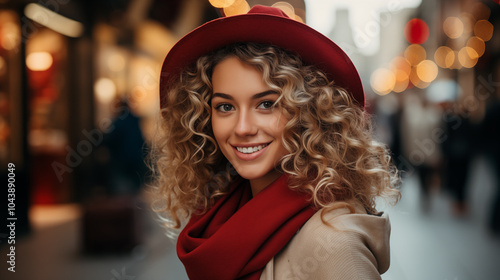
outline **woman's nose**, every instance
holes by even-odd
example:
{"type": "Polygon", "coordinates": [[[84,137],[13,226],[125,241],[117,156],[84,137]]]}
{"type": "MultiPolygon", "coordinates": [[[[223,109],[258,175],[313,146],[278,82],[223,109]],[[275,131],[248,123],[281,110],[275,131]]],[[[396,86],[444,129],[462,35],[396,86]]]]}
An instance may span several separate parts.
{"type": "Polygon", "coordinates": [[[235,129],[235,133],[239,136],[245,136],[252,135],[256,134],[258,129],[257,129],[255,117],[251,115],[251,113],[250,112],[246,110],[242,110],[239,115],[235,129]]]}

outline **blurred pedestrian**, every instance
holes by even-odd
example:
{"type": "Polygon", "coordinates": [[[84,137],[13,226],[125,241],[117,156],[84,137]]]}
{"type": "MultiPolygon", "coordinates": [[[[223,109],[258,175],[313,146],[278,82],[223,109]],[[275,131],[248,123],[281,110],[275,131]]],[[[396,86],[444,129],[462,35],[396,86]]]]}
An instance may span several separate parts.
{"type": "Polygon", "coordinates": [[[481,124],[481,138],[483,146],[482,146],[484,153],[488,158],[492,164],[496,180],[497,186],[494,193],[489,218],[489,228],[496,233],[500,233],[500,100],[496,99],[487,107],[484,118],[481,124]]]}
{"type": "Polygon", "coordinates": [[[117,115],[111,124],[108,133],[106,133],[104,140],[105,145],[108,149],[110,158],[109,162],[110,178],[109,183],[110,187],[109,192],[114,195],[127,194],[132,195],[138,193],[145,181],[147,169],[145,158],[147,152],[140,124],[140,118],[133,114],[126,100],[122,100],[117,103],[116,109],[117,115]]]}
{"type": "Polygon", "coordinates": [[[431,208],[430,199],[432,188],[436,186],[435,182],[442,162],[442,154],[440,145],[434,136],[437,130],[441,128],[441,110],[434,104],[428,101],[423,97],[416,94],[408,93],[403,110],[401,124],[401,137],[403,145],[404,156],[410,163],[413,167],[419,179],[420,189],[420,200],[421,208],[424,212],[428,212],[431,208]]]}
{"type": "Polygon", "coordinates": [[[448,102],[443,104],[445,108],[443,118],[444,122],[445,134],[444,140],[442,143],[442,148],[445,160],[444,167],[444,181],[445,189],[451,193],[452,197],[452,210],[455,215],[460,216],[466,215],[468,210],[467,191],[467,186],[471,162],[474,155],[476,146],[473,143],[475,135],[474,128],[468,116],[467,112],[461,111],[456,108],[460,107],[455,103],[448,102]]]}

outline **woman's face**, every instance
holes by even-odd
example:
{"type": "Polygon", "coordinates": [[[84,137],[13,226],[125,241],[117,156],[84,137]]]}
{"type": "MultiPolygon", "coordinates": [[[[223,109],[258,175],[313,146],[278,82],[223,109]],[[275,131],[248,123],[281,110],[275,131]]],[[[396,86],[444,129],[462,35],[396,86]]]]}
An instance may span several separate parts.
{"type": "Polygon", "coordinates": [[[215,66],[212,77],[213,93],[211,101],[213,133],[222,152],[236,170],[240,176],[249,180],[251,185],[254,196],[281,175],[275,168],[279,161],[287,152],[283,145],[281,138],[287,120],[278,108],[273,106],[280,95],[264,83],[262,73],[253,67],[243,63],[237,57],[228,57],[215,66]]]}

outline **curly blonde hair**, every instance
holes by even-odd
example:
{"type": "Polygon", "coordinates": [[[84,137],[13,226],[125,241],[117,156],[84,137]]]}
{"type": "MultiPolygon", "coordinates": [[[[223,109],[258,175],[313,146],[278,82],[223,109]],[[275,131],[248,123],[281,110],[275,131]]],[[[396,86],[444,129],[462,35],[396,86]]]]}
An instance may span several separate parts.
{"type": "Polygon", "coordinates": [[[187,68],[162,92],[167,105],[162,109],[159,133],[151,153],[154,164],[154,172],[156,180],[153,184],[154,196],[153,209],[161,215],[168,228],[180,228],[193,212],[207,210],[218,197],[227,193],[229,185],[238,175],[219,149],[211,128],[211,108],[210,104],[212,91],[211,76],[214,67],[225,58],[233,56],[263,72],[263,81],[280,95],[276,105],[289,119],[284,129],[283,142],[288,154],[282,158],[279,169],[289,175],[289,188],[310,193],[313,205],[319,208],[333,207],[333,202],[358,200],[368,212],[375,213],[375,199],[380,196],[388,196],[399,200],[399,177],[396,169],[392,163],[387,148],[373,140],[369,117],[346,90],[335,85],[335,81],[330,81],[323,72],[312,66],[304,64],[300,57],[275,46],[251,43],[238,43],[223,48],[211,54],[200,57],[193,66],[187,68]]]}

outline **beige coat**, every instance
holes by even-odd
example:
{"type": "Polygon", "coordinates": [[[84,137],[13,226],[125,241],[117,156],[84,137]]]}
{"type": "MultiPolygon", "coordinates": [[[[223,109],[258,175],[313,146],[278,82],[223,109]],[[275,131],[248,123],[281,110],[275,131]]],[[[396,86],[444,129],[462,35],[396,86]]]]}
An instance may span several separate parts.
{"type": "Polygon", "coordinates": [[[260,278],[262,280],[293,280],[312,279],[316,280],[329,279],[363,280],[374,279],[381,279],[380,274],[384,273],[389,267],[390,261],[389,243],[390,231],[390,222],[387,214],[375,215],[367,215],[362,206],[355,207],[356,212],[351,214],[347,208],[340,208],[326,213],[324,219],[335,228],[333,228],[323,223],[321,219],[321,211],[319,211],[309,219],[282,251],[275,256],[266,266],[260,278]]]}

